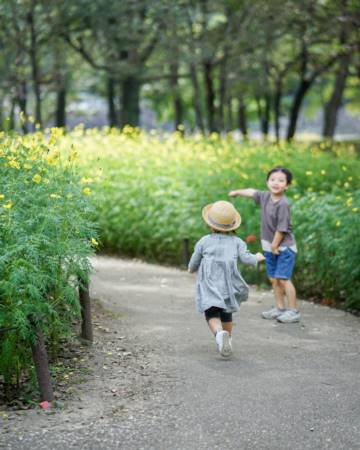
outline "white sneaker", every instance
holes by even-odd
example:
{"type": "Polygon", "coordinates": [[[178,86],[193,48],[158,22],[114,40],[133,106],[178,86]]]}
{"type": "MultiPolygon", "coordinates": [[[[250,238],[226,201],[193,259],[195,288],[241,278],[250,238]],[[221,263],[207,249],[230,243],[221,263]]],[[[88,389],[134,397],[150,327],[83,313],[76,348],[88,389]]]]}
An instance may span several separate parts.
{"type": "Polygon", "coordinates": [[[216,337],[216,342],[220,353],[223,357],[227,357],[231,355],[232,351],[231,341],[231,337],[227,331],[222,330],[222,331],[217,332],[216,337]]]}
{"type": "Polygon", "coordinates": [[[261,313],[262,318],[267,319],[277,319],[278,317],[286,312],[286,310],[281,310],[275,307],[273,307],[269,310],[265,311],[261,313]]]}
{"type": "Polygon", "coordinates": [[[276,320],[282,323],[295,323],[300,321],[300,316],[301,318],[299,311],[295,310],[288,310],[276,318],[278,319],[276,320]]]}

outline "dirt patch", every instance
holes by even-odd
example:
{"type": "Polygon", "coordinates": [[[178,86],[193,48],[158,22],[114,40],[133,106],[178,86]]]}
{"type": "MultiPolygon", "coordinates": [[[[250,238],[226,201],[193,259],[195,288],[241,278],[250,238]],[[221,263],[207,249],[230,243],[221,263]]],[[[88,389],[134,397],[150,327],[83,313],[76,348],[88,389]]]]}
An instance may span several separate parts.
{"type": "Polygon", "coordinates": [[[90,422],[118,415],[125,415],[151,396],[156,378],[157,366],[156,358],[150,346],[142,345],[126,330],[126,320],[118,313],[107,310],[99,300],[93,299],[94,344],[90,346],[84,345],[76,339],[67,345],[56,363],[54,386],[55,401],[48,410],[41,409],[38,400],[17,400],[7,404],[0,402],[0,441],[6,438],[7,433],[24,433],[28,430],[61,428],[66,429],[86,425],[90,422]]]}

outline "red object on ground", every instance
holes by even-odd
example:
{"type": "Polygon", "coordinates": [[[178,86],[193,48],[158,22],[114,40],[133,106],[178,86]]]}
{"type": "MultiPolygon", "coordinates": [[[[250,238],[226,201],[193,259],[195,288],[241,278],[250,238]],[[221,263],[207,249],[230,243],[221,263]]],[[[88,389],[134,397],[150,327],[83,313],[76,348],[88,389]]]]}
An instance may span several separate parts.
{"type": "Polygon", "coordinates": [[[43,409],[47,409],[50,408],[51,405],[50,404],[48,401],[44,401],[40,403],[40,407],[43,409]]]}
{"type": "Polygon", "coordinates": [[[257,239],[255,235],[248,235],[245,240],[246,240],[247,243],[256,241],[257,239]]]}

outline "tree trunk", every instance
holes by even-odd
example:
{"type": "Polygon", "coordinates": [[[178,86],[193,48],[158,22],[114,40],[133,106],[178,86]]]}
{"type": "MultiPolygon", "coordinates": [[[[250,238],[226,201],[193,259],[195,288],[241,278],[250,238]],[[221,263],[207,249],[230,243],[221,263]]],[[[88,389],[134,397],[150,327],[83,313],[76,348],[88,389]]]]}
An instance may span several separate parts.
{"type": "MultiPolygon", "coordinates": [[[[172,63],[170,67],[171,77],[170,81],[171,89],[173,95],[174,115],[174,120],[175,130],[179,130],[179,125],[183,125],[183,107],[179,88],[178,77],[178,61],[172,63]]],[[[183,130],[180,131],[183,132],[183,130]]]]}
{"type": "Polygon", "coordinates": [[[23,118],[21,122],[21,125],[23,133],[26,134],[28,133],[28,129],[27,108],[27,86],[25,81],[18,86],[18,89],[17,102],[21,112],[23,113],[23,118]]]}
{"type": "Polygon", "coordinates": [[[35,324],[34,320],[30,316],[29,320],[32,326],[37,337],[37,342],[31,346],[34,363],[42,402],[43,401],[48,401],[50,402],[54,400],[53,390],[51,380],[48,362],[47,352],[46,350],[44,336],[41,329],[35,324]]]}
{"type": "Polygon", "coordinates": [[[281,109],[282,87],[282,80],[278,79],[276,82],[275,88],[274,103],[274,126],[275,130],[276,142],[279,142],[280,138],[280,125],[281,109]]]}
{"type": "Polygon", "coordinates": [[[113,78],[109,76],[108,75],[107,82],[107,90],[108,112],[108,123],[110,127],[114,127],[117,126],[117,117],[115,103],[114,98],[115,100],[115,82],[113,78]]]}
{"type": "Polygon", "coordinates": [[[324,137],[333,139],[335,131],[337,122],[337,118],[338,112],[340,108],[344,90],[346,85],[346,80],[349,72],[349,68],[351,59],[351,54],[346,54],[341,58],[340,62],[340,66],[336,74],[336,76],[333,91],[331,96],[325,107],[324,115],[323,136],[324,137]]]}
{"type": "Polygon", "coordinates": [[[194,92],[193,99],[193,104],[195,112],[195,120],[196,126],[203,134],[205,130],[201,106],[201,94],[197,76],[195,65],[192,63],[190,65],[190,74],[194,92]]]}
{"type": "Polygon", "coordinates": [[[219,101],[220,99],[219,108],[219,130],[224,132],[225,128],[225,109],[227,90],[226,66],[226,59],[227,61],[226,55],[223,59],[220,70],[219,95],[219,101]]]}
{"type": "Polygon", "coordinates": [[[299,84],[294,97],[290,113],[289,123],[287,133],[287,138],[286,138],[288,142],[292,140],[294,136],[296,131],[297,123],[301,107],[306,94],[311,85],[313,80],[309,80],[302,78],[299,84]]]}
{"type": "Polygon", "coordinates": [[[234,127],[233,108],[233,99],[229,96],[227,100],[227,111],[226,130],[227,132],[232,131],[234,127]]]}
{"type": "Polygon", "coordinates": [[[238,117],[238,123],[244,139],[248,139],[248,130],[247,126],[246,109],[245,103],[243,97],[239,97],[238,117]]]}
{"type": "Polygon", "coordinates": [[[66,126],[66,87],[63,85],[59,86],[59,87],[57,91],[56,110],[56,127],[65,128],[66,126]]]}
{"type": "Polygon", "coordinates": [[[18,101],[14,98],[11,99],[11,104],[9,116],[8,129],[10,130],[14,130],[15,128],[15,107],[17,102],[18,101]]]}
{"type": "Polygon", "coordinates": [[[37,39],[35,27],[35,21],[34,14],[35,6],[33,1],[31,9],[32,8],[28,15],[28,22],[30,26],[30,55],[32,78],[33,86],[35,98],[35,120],[42,128],[41,100],[41,96],[39,70],[38,62],[37,57],[37,39]]]}
{"type": "Polygon", "coordinates": [[[271,98],[269,93],[266,93],[265,96],[264,100],[265,104],[263,122],[263,131],[264,139],[267,140],[269,132],[270,117],[271,105],[271,98]]]}
{"type": "Polygon", "coordinates": [[[141,85],[139,79],[133,75],[129,75],[124,80],[121,85],[122,90],[121,105],[121,126],[129,125],[135,127],[139,126],[140,114],[140,91],[141,85]]]}
{"type": "Polygon", "coordinates": [[[260,128],[262,133],[265,140],[267,140],[268,136],[269,129],[270,113],[270,96],[266,93],[264,99],[257,97],[256,100],[259,120],[260,124],[260,128]]]}
{"type": "Polygon", "coordinates": [[[204,70],[205,81],[206,91],[206,100],[208,120],[208,128],[209,132],[218,132],[215,118],[215,95],[213,78],[212,73],[212,62],[206,62],[203,64],[204,70]]]}
{"type": "Polygon", "coordinates": [[[81,309],[82,322],[81,327],[81,337],[85,340],[90,341],[88,342],[93,342],[93,333],[91,313],[91,301],[89,293],[89,288],[88,283],[83,281],[79,278],[79,298],[81,309]]]}

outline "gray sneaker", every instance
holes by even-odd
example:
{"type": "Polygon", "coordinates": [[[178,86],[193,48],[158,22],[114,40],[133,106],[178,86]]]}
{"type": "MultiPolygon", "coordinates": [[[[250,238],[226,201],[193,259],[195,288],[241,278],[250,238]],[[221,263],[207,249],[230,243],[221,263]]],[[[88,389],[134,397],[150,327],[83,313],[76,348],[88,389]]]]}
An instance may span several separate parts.
{"type": "Polygon", "coordinates": [[[301,316],[298,310],[288,310],[284,312],[284,313],[277,317],[277,321],[281,322],[282,323],[294,323],[299,322],[301,316]]]}
{"type": "Polygon", "coordinates": [[[284,314],[286,312],[285,308],[284,310],[279,309],[275,307],[272,307],[270,310],[262,312],[261,316],[265,319],[276,319],[280,316],[284,314]]]}

